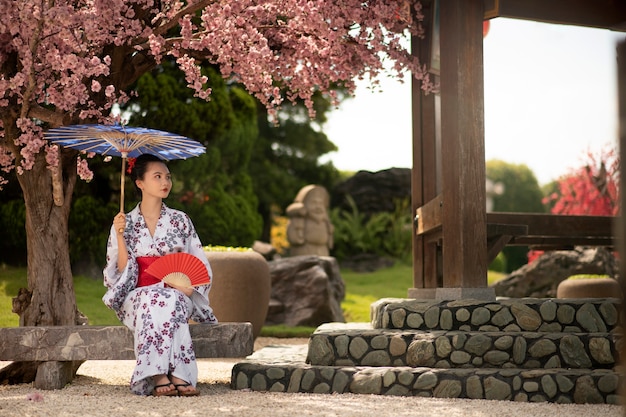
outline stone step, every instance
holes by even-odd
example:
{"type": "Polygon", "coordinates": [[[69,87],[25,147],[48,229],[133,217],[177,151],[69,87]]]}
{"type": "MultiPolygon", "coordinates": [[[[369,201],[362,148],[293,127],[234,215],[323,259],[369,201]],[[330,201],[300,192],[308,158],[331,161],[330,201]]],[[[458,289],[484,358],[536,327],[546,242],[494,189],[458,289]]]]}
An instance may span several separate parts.
{"type": "Polygon", "coordinates": [[[248,389],[255,391],[318,393],[344,393],[412,396],[425,397],[479,399],[566,403],[599,403],[618,404],[620,397],[618,392],[620,376],[614,369],[565,369],[561,368],[547,369],[446,369],[436,368],[341,366],[321,366],[306,364],[307,345],[297,346],[277,346],[263,348],[232,368],[231,388],[239,390],[248,389]]]}
{"type": "Polygon", "coordinates": [[[473,331],[503,331],[514,332],[525,331],[555,333],[601,333],[610,332],[618,326],[620,301],[616,299],[538,299],[534,298],[518,299],[499,299],[495,301],[464,300],[450,301],[399,299],[385,298],[374,302],[371,307],[371,315],[374,328],[382,328],[406,330],[450,330],[473,331]]]}
{"type": "Polygon", "coordinates": [[[472,332],[436,330],[432,331],[381,329],[373,329],[369,323],[329,323],[319,327],[310,338],[307,363],[323,366],[399,366],[445,368],[501,368],[546,369],[555,368],[592,369],[613,368],[617,362],[616,334],[606,333],[558,333],[507,331],[476,331],[472,332]]]}

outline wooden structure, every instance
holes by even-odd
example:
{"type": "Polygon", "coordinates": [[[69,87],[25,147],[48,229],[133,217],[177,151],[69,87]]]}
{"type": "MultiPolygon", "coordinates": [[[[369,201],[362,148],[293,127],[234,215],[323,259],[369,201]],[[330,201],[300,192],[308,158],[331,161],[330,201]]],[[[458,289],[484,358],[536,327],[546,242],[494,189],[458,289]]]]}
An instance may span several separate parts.
{"type": "Polygon", "coordinates": [[[626,1],[594,0],[422,0],[425,16],[426,40],[413,39],[411,52],[436,69],[435,76],[440,85],[439,94],[423,95],[417,83],[413,85],[413,148],[412,207],[416,216],[416,234],[413,247],[414,274],[412,287],[408,293],[409,298],[461,299],[470,298],[490,300],[496,298],[493,290],[487,287],[487,269],[489,263],[506,244],[543,245],[551,249],[583,244],[613,246],[612,218],[603,217],[540,215],[513,213],[486,213],[484,121],[483,47],[483,20],[498,17],[518,18],[553,23],[577,25],[626,31],[626,1]]]}

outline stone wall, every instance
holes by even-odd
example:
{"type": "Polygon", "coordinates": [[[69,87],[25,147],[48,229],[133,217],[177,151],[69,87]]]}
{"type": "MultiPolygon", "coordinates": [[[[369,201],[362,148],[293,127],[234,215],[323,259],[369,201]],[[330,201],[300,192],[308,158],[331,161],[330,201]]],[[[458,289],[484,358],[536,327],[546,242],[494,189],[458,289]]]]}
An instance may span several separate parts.
{"type": "Polygon", "coordinates": [[[623,376],[618,357],[623,342],[619,318],[620,302],[616,299],[500,299],[492,302],[472,300],[448,301],[397,299],[382,299],[372,305],[372,323],[331,323],[320,326],[310,338],[307,349],[288,348],[263,349],[234,367],[231,385],[234,389],[250,389],[258,391],[374,394],[445,398],[458,398],[567,403],[598,403],[619,404],[623,376]]]}

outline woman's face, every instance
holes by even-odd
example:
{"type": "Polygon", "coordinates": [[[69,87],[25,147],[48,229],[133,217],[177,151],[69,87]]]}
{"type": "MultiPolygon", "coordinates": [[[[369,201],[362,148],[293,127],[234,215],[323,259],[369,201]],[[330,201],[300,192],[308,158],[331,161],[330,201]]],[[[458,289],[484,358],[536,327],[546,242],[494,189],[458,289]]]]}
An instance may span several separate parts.
{"type": "Polygon", "coordinates": [[[137,180],[137,186],[141,189],[143,198],[147,196],[164,199],[168,196],[172,186],[172,181],[170,171],[164,163],[158,162],[149,162],[146,171],[142,179],[137,180]]]}

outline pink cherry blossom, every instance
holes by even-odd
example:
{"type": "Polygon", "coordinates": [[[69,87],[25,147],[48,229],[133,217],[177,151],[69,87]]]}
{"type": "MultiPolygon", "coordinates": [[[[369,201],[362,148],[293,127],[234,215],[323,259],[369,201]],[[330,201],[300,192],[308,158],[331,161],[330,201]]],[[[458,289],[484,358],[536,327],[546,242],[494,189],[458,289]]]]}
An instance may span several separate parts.
{"type": "Polygon", "coordinates": [[[86,122],[112,122],[110,111],[114,104],[125,101],[128,87],[143,73],[151,69],[167,56],[173,57],[184,72],[188,86],[200,97],[210,99],[211,90],[200,70],[200,59],[217,65],[226,79],[237,81],[269,108],[269,115],[276,115],[284,101],[304,100],[313,116],[311,96],[318,90],[334,98],[333,85],[343,85],[351,94],[355,87],[354,80],[368,77],[375,81],[383,70],[384,59],[393,59],[395,76],[402,78],[408,69],[426,92],[433,89],[427,70],[406,49],[405,34],[421,36],[422,5],[406,0],[273,0],[262,2],[254,0],[200,0],[192,1],[166,0],[96,0],[85,2],[66,0],[47,2],[31,0],[0,0],[3,17],[0,24],[0,111],[7,116],[3,118],[5,139],[12,143],[0,142],[0,168],[31,169],[35,155],[43,149],[42,133],[46,126],[86,122]]]}

